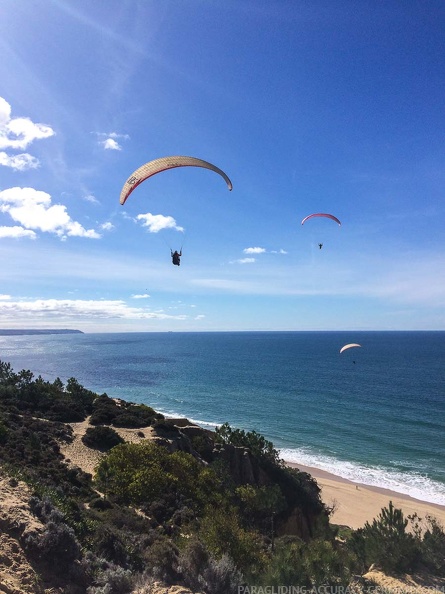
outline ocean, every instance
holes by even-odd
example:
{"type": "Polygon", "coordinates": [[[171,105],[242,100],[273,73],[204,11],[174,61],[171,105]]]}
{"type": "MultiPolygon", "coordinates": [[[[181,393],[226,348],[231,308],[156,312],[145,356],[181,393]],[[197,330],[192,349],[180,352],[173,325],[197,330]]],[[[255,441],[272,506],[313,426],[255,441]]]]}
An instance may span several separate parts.
{"type": "Polygon", "coordinates": [[[363,484],[386,488],[429,502],[445,505],[445,332],[239,332],[185,333],[168,332],[164,333],[125,333],[15,336],[0,336],[0,360],[11,363],[14,370],[28,369],[47,380],[75,378],[88,389],[130,401],[149,405],[165,415],[186,417],[204,427],[213,428],[227,421],[233,427],[257,431],[273,442],[283,459],[318,468],[363,484]],[[349,342],[359,343],[362,347],[352,348],[340,354],[340,347],[349,342]]]}

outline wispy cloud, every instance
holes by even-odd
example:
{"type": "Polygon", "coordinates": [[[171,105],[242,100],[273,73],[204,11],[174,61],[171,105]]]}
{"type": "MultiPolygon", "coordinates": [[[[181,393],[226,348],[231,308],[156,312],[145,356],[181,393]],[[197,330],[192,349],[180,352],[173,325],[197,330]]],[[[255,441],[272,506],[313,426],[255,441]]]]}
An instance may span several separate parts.
{"type": "MultiPolygon", "coordinates": [[[[34,123],[29,117],[11,117],[11,105],[2,97],[0,97],[0,149],[25,150],[33,141],[50,137],[55,134],[54,130],[49,126],[41,123],[34,123]]],[[[4,151],[0,151],[0,165],[19,171],[38,168],[40,163],[38,159],[27,153],[12,155],[4,151]]]]}
{"type": "Polygon", "coordinates": [[[11,168],[17,171],[23,171],[29,169],[35,169],[39,167],[40,163],[38,159],[27,153],[23,153],[16,155],[8,155],[6,152],[2,151],[0,153],[0,165],[11,168]]]}
{"type": "MultiPolygon", "coordinates": [[[[94,229],[87,230],[78,222],[72,220],[63,204],[52,204],[51,197],[48,193],[30,188],[13,187],[0,192],[0,212],[6,213],[28,233],[22,233],[22,236],[35,237],[34,230],[52,233],[63,239],[72,236],[91,238],[100,238],[101,236],[94,229]]],[[[11,227],[13,236],[18,237],[18,228],[11,227]]]]}
{"type": "Polygon", "coordinates": [[[83,196],[83,198],[84,200],[93,204],[100,204],[99,200],[93,195],[91,194],[87,194],[83,196]]]}
{"type": "Polygon", "coordinates": [[[265,253],[278,254],[287,254],[288,252],[283,249],[277,250],[272,250],[268,251],[266,248],[260,247],[248,247],[242,251],[246,254],[261,254],[265,253]]]}
{"type": "Polygon", "coordinates": [[[177,225],[177,224],[174,218],[170,216],[165,216],[160,214],[154,215],[151,213],[147,213],[138,215],[137,215],[136,219],[142,222],[142,225],[147,228],[150,233],[156,233],[164,229],[174,229],[178,231],[183,232],[184,228],[177,225]]]}
{"type": "Polygon", "coordinates": [[[258,254],[265,253],[266,251],[266,249],[261,247],[248,247],[250,248],[246,248],[242,251],[246,254],[258,254]]]}
{"type": "Polygon", "coordinates": [[[129,320],[158,319],[172,319],[179,320],[186,319],[187,315],[172,315],[159,312],[153,312],[146,308],[129,307],[123,300],[79,300],[37,299],[35,300],[0,300],[0,318],[3,322],[18,319],[38,319],[59,320],[76,319],[80,320],[103,319],[125,319],[129,320]]]}
{"type": "Polygon", "coordinates": [[[110,222],[106,222],[102,224],[99,227],[105,231],[110,231],[114,229],[116,227],[110,222]]]}
{"type": "Polygon", "coordinates": [[[232,264],[250,264],[255,262],[257,260],[254,258],[249,258],[250,257],[246,258],[238,259],[234,261],[229,262],[232,264]]]}
{"type": "Polygon", "coordinates": [[[130,296],[134,299],[143,299],[150,298],[150,295],[148,294],[134,294],[130,296]]]}

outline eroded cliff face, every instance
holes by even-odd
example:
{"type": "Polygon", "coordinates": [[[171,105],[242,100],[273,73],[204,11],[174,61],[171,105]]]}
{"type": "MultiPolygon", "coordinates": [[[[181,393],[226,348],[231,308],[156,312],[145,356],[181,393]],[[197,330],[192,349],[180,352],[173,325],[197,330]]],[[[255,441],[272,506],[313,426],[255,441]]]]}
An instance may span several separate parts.
{"type": "Polygon", "coordinates": [[[38,588],[39,577],[29,561],[22,544],[28,536],[38,532],[42,532],[44,528],[43,524],[32,514],[28,503],[31,495],[29,488],[25,483],[0,475],[0,591],[9,594],[26,594],[39,592],[38,588]]]}

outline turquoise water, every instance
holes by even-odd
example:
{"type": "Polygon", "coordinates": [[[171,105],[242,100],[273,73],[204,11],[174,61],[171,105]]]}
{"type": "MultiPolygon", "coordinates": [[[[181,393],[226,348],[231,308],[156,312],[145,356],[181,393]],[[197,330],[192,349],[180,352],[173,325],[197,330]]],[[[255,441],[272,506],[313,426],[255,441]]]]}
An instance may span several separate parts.
{"type": "Polygon", "coordinates": [[[210,428],[228,421],[232,426],[260,432],[275,443],[284,459],[319,468],[362,483],[388,488],[427,501],[445,505],[445,332],[241,332],[237,333],[141,333],[17,336],[0,336],[0,359],[11,363],[15,371],[25,368],[47,379],[76,377],[85,387],[111,396],[148,404],[167,415],[183,416],[210,428]],[[363,346],[338,354],[342,345],[355,341],[363,346]]]}

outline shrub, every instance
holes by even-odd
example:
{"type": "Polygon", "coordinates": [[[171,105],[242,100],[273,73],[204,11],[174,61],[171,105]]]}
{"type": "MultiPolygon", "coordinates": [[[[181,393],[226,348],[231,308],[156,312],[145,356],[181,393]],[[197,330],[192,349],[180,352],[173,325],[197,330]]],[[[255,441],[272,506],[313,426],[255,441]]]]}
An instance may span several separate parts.
{"type": "Polygon", "coordinates": [[[125,442],[113,428],[106,426],[97,426],[95,427],[89,427],[82,438],[82,442],[89,447],[103,451],[109,451],[112,447],[125,442]]]}
{"type": "Polygon", "coordinates": [[[101,511],[108,510],[113,508],[113,505],[108,499],[104,498],[97,496],[99,497],[95,497],[90,501],[89,508],[101,511]]]}
{"type": "Polygon", "coordinates": [[[226,554],[233,560],[240,571],[257,571],[263,567],[265,560],[265,556],[263,548],[263,542],[258,532],[246,529],[242,527],[238,511],[234,508],[212,507],[208,506],[200,525],[199,534],[213,558],[220,559],[226,554]]]}
{"type": "Polygon", "coordinates": [[[125,544],[122,538],[123,535],[113,527],[105,523],[101,523],[97,528],[92,539],[92,544],[96,554],[116,564],[125,566],[128,562],[128,555],[125,544]]]}
{"type": "Polygon", "coordinates": [[[62,575],[69,571],[74,561],[80,559],[81,555],[81,549],[73,530],[64,523],[58,523],[51,521],[46,525],[43,533],[29,535],[25,541],[25,546],[33,557],[48,566],[51,566],[52,570],[62,575]]]}
{"type": "Polygon", "coordinates": [[[113,448],[108,455],[99,465],[96,476],[98,487],[107,493],[114,495],[118,501],[126,504],[147,505],[157,501],[165,502],[172,495],[177,508],[180,501],[188,500],[197,510],[209,501],[217,501],[220,496],[220,487],[216,475],[211,469],[203,467],[193,456],[185,452],[177,451],[171,454],[165,448],[150,441],[145,441],[141,443],[126,443],[113,448]]]}
{"type": "MultiPolygon", "coordinates": [[[[112,424],[117,427],[128,428],[138,428],[147,426],[147,421],[141,418],[134,414],[123,412],[122,414],[118,415],[113,419],[112,424]]],[[[148,424],[151,422],[149,420],[148,424]]]]}
{"type": "Polygon", "coordinates": [[[164,537],[158,537],[144,553],[144,558],[145,574],[158,580],[163,581],[169,584],[177,582],[180,578],[178,570],[178,550],[174,544],[168,539],[164,537]]]}
{"type": "Polygon", "coordinates": [[[421,545],[421,560],[431,571],[438,575],[445,576],[445,533],[442,527],[436,519],[430,516],[427,516],[427,523],[428,527],[423,536],[423,539],[421,545]]]}
{"type": "Polygon", "coordinates": [[[260,579],[261,583],[274,586],[282,584],[298,584],[304,589],[308,590],[322,586],[343,586],[346,591],[354,568],[355,558],[336,543],[321,539],[315,539],[307,543],[295,537],[282,537],[276,541],[276,545],[266,570],[260,579]]]}
{"type": "Polygon", "coordinates": [[[7,439],[8,432],[8,428],[7,427],[2,419],[0,419],[0,443],[5,443],[7,439]]]}
{"type": "Polygon", "coordinates": [[[202,542],[196,535],[192,535],[186,542],[184,548],[180,551],[179,560],[179,571],[181,572],[185,585],[193,590],[198,591],[202,588],[202,584],[203,580],[202,576],[205,569],[208,565],[210,556],[206,548],[202,542]]]}
{"type": "Polygon", "coordinates": [[[384,571],[397,573],[409,571],[415,568],[420,556],[420,544],[418,539],[406,530],[408,522],[400,509],[395,508],[391,500],[388,507],[382,509],[378,517],[373,520],[371,525],[367,521],[364,527],[354,532],[349,545],[366,567],[374,563],[384,571]]]}
{"type": "Polygon", "coordinates": [[[132,590],[133,582],[132,572],[130,570],[126,570],[118,566],[107,567],[107,568],[99,573],[96,579],[98,586],[87,588],[87,594],[126,594],[132,590]]]}
{"type": "Polygon", "coordinates": [[[203,573],[203,580],[206,594],[236,594],[240,591],[239,587],[243,582],[243,578],[242,574],[237,568],[234,562],[228,555],[225,554],[219,559],[210,558],[209,562],[203,573]]]}

